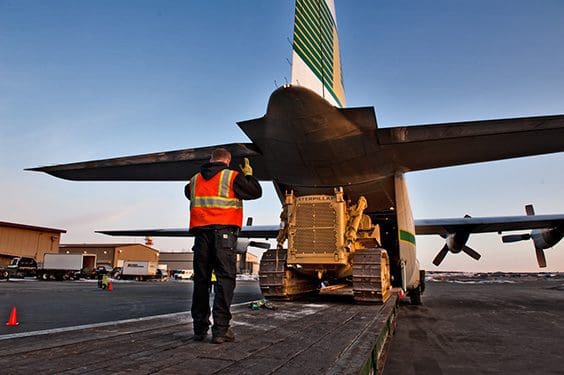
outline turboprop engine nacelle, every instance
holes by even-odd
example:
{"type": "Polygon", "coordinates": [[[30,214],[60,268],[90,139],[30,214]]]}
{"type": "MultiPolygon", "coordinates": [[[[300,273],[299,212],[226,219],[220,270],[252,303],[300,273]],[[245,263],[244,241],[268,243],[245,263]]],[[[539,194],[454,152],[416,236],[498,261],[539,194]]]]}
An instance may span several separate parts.
{"type": "MultiPolygon", "coordinates": [[[[536,229],[529,234],[508,235],[502,236],[502,241],[505,243],[517,242],[519,241],[532,239],[534,246],[538,264],[541,269],[547,266],[546,259],[544,252],[544,249],[550,248],[557,244],[564,236],[564,227],[554,227],[556,228],[536,229]]],[[[527,215],[531,216],[535,214],[533,205],[528,205],[525,207],[527,215]]]]}
{"type": "Polygon", "coordinates": [[[559,228],[544,229],[536,230],[532,231],[530,236],[533,241],[535,248],[539,248],[544,249],[550,248],[557,244],[563,237],[564,233],[564,228],[557,227],[559,228]]]}
{"type": "Polygon", "coordinates": [[[533,242],[538,264],[541,269],[547,266],[544,250],[552,247],[558,243],[564,236],[564,228],[560,227],[555,228],[545,229],[535,229],[529,234],[507,235],[502,237],[502,242],[507,243],[516,242],[531,239],[533,242]]]}
{"type": "MultiPolygon", "coordinates": [[[[456,254],[462,251],[474,259],[479,260],[481,255],[470,247],[466,246],[466,242],[469,240],[470,232],[466,231],[458,231],[442,237],[446,239],[446,243],[433,260],[433,264],[439,266],[449,252],[456,254]]],[[[465,215],[465,218],[470,218],[470,215],[465,215]]]]}

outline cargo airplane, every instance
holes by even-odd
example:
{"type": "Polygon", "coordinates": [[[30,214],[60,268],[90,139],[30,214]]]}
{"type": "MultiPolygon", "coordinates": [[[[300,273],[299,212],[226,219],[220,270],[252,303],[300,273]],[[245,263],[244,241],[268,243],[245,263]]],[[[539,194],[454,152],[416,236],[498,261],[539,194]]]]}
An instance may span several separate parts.
{"type": "MultiPolygon", "coordinates": [[[[564,215],[533,215],[533,208],[527,208],[527,215],[507,217],[474,217],[420,220],[413,220],[404,173],[415,171],[564,151],[564,115],[559,115],[378,128],[374,107],[346,108],[333,0],[296,0],[295,11],[291,83],[277,89],[271,94],[265,116],[237,123],[251,142],[245,142],[35,168],[31,169],[69,180],[112,181],[186,181],[208,160],[213,149],[222,146],[231,152],[233,165],[238,165],[248,157],[258,180],[272,182],[283,206],[282,224],[273,226],[245,226],[241,232],[241,238],[278,238],[280,254],[270,255],[277,266],[263,265],[273,275],[295,273],[294,277],[316,277],[319,282],[324,279],[355,278],[354,264],[362,264],[362,260],[352,260],[352,253],[368,248],[386,249],[390,272],[381,275],[381,280],[403,288],[415,303],[419,302],[424,280],[416,256],[416,235],[439,234],[447,241],[434,260],[437,266],[448,253],[464,252],[476,260],[481,256],[465,244],[471,233],[500,232],[532,229],[533,233],[503,236],[504,242],[532,239],[540,268],[547,266],[543,251],[559,242],[564,233],[564,215]],[[288,250],[281,251],[287,239],[288,250]],[[324,215],[328,218],[325,223],[319,218],[324,215]]],[[[100,232],[113,235],[190,236],[188,229],[115,230],[100,232]]],[[[306,291],[281,281],[287,288],[270,293],[291,294],[306,291]]],[[[261,288],[270,276],[261,275],[261,288]]]]}

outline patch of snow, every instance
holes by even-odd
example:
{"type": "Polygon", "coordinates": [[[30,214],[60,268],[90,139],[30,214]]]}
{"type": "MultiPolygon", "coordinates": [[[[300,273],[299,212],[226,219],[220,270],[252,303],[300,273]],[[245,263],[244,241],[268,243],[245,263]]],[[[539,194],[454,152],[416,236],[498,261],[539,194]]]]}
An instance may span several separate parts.
{"type": "Polygon", "coordinates": [[[258,280],[258,275],[244,274],[239,274],[238,276],[237,274],[236,280],[258,280]]]}
{"type": "Polygon", "coordinates": [[[450,283],[465,284],[512,284],[517,282],[510,280],[470,280],[466,281],[462,280],[447,280],[445,281],[450,283]]]}

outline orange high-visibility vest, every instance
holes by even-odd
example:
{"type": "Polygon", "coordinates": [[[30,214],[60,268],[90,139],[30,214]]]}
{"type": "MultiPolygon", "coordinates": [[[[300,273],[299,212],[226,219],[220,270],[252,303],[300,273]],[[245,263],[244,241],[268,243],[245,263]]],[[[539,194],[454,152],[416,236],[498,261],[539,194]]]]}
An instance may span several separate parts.
{"type": "Polygon", "coordinates": [[[202,175],[198,173],[192,177],[190,184],[191,197],[190,202],[190,229],[197,227],[213,225],[230,225],[242,228],[243,208],[242,201],[236,197],[233,188],[235,178],[239,172],[227,169],[224,169],[208,180],[204,179],[202,175]]]}

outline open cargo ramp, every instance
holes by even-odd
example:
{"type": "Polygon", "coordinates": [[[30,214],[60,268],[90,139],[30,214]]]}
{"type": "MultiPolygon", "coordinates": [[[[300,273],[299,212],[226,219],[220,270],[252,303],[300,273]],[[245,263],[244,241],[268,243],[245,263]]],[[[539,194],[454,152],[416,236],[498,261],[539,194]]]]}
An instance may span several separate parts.
{"type": "Polygon", "coordinates": [[[355,305],[349,296],[320,296],[311,302],[275,302],[276,310],[251,310],[248,303],[233,307],[233,328],[236,334],[236,342],[219,345],[211,344],[209,335],[205,342],[194,342],[190,313],[180,313],[148,319],[95,326],[90,328],[30,336],[25,334],[2,338],[0,349],[0,365],[13,373],[72,374],[99,374],[132,372],[138,374],[211,374],[218,373],[241,374],[290,374],[301,373],[324,374],[352,374],[377,372],[381,368],[387,342],[393,331],[397,312],[397,292],[383,305],[355,305]]]}

